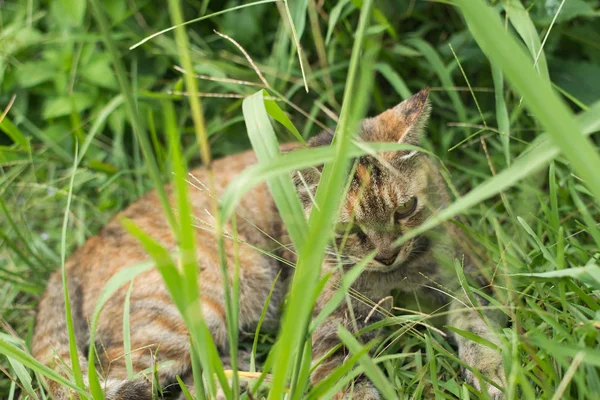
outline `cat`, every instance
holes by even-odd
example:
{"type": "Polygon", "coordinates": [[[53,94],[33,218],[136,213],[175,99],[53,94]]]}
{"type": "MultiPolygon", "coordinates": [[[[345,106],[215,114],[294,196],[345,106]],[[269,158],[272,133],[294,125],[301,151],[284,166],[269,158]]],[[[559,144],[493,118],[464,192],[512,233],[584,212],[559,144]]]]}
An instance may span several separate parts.
{"type": "MultiPolygon", "coordinates": [[[[382,318],[378,309],[393,289],[433,297],[450,304],[448,325],[474,333],[494,344],[500,344],[487,319],[474,310],[467,297],[454,293],[452,302],[435,288],[436,284],[453,290],[458,288],[453,262],[456,257],[463,262],[465,272],[481,284],[486,283],[460,246],[462,239],[459,229],[444,227],[413,238],[398,246],[394,243],[405,232],[420,225],[437,210],[449,202],[449,196],[437,166],[427,154],[414,150],[403,150],[359,157],[349,174],[347,193],[343,202],[334,234],[323,265],[323,273],[330,277],[315,306],[314,315],[318,314],[339,287],[342,273],[374,251],[375,256],[353,284],[353,289],[362,295],[343,302],[313,333],[313,360],[316,366],[311,377],[313,384],[318,383],[343,362],[347,353],[343,347],[334,352],[330,351],[340,343],[337,334],[339,324],[352,331],[382,318]]],[[[120,269],[147,260],[148,256],[137,240],[127,233],[118,221],[123,217],[130,219],[169,250],[176,251],[176,243],[161,208],[156,192],[151,192],[122,211],[95,236],[91,238],[68,259],[66,268],[80,364],[86,369],[85,349],[90,345],[88,325],[104,285],[120,269]]],[[[135,372],[147,369],[157,362],[170,361],[158,370],[158,380],[163,385],[173,383],[178,375],[187,383],[191,383],[191,364],[187,329],[169,295],[157,270],[152,269],[135,278],[130,297],[130,329],[133,367],[135,372]]],[[[239,239],[252,246],[239,245],[240,279],[239,330],[249,331],[256,326],[274,281],[279,273],[291,274],[292,251],[286,250],[287,264],[256,249],[278,252],[288,236],[265,184],[257,186],[242,198],[236,211],[239,239]]],[[[127,380],[122,328],[124,301],[128,287],[123,287],[106,302],[99,320],[95,341],[106,397],[115,400],[151,398],[151,383],[145,379],[127,380]]],[[[33,356],[64,375],[70,363],[61,272],[57,271],[51,278],[39,304],[32,344],[33,356]]],[[[360,122],[358,140],[365,142],[396,142],[419,146],[431,110],[427,88],[377,116],[360,122]]],[[[197,255],[203,315],[216,345],[225,355],[228,351],[224,301],[217,243],[213,232],[200,226],[196,231],[197,255]]],[[[464,369],[463,377],[478,390],[486,390],[493,399],[503,399],[505,377],[500,352],[451,333],[456,342],[460,359],[494,383],[481,382],[470,369],[464,369]]],[[[253,153],[249,151],[220,159],[213,163],[217,197],[239,173],[257,162],[253,153]]],[[[322,166],[294,172],[292,176],[305,211],[309,215],[322,166]]],[[[382,396],[368,379],[360,376],[350,387],[337,394],[335,398],[378,399],[382,396]]],[[[212,195],[203,190],[192,190],[191,205],[195,216],[212,224],[211,217],[207,215],[212,195]]],[[[276,319],[286,291],[285,279],[278,279],[267,312],[267,319],[276,319]]],[[[325,131],[309,140],[310,147],[331,145],[333,136],[325,131]]],[[[49,391],[58,399],[69,399],[70,391],[53,382],[48,382],[49,391]]],[[[232,240],[225,240],[227,264],[233,267],[236,254],[232,240]]],[[[207,169],[199,168],[189,172],[199,182],[207,182],[207,169]]],[[[361,336],[365,342],[374,338],[378,332],[372,331],[361,336]]],[[[293,151],[296,145],[282,145],[283,151],[293,151]]],[[[174,196],[172,186],[166,186],[171,200],[174,196]]]]}

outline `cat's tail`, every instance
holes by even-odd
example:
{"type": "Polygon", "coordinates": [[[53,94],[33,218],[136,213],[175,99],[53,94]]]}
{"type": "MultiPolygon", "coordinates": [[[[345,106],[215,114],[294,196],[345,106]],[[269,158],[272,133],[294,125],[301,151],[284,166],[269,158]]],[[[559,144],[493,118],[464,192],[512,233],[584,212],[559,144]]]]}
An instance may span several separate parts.
{"type": "MultiPolygon", "coordinates": [[[[68,328],[65,313],[65,304],[61,272],[57,271],[50,279],[45,292],[39,304],[32,343],[32,355],[39,361],[66,378],[71,380],[71,361],[68,328]]],[[[84,382],[87,386],[87,373],[88,361],[82,349],[89,342],[89,333],[86,320],[82,314],[82,292],[79,283],[70,276],[68,287],[77,346],[77,354],[84,378],[84,382]]],[[[107,400],[146,400],[152,398],[151,382],[143,381],[133,381],[114,379],[109,379],[101,383],[107,400]]],[[[55,399],[64,400],[78,398],[73,390],[52,380],[48,380],[48,389],[55,399]]]]}

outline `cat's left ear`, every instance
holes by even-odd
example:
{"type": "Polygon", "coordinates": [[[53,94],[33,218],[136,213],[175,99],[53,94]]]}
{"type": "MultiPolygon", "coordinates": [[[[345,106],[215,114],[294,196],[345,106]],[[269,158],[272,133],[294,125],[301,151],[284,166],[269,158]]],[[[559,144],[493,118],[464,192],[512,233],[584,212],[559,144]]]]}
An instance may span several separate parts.
{"type": "Polygon", "coordinates": [[[370,129],[369,136],[371,141],[392,142],[398,142],[418,146],[422,137],[424,128],[429,118],[431,111],[431,106],[428,97],[429,89],[426,88],[392,108],[387,110],[369,121],[370,129]]]}

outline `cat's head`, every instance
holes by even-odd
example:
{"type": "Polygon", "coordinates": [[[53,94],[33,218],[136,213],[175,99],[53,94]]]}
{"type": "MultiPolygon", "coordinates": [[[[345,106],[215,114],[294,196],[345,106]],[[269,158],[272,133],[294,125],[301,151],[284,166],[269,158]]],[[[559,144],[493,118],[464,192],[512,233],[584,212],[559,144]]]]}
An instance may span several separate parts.
{"type": "MultiPolygon", "coordinates": [[[[423,236],[412,239],[399,246],[393,245],[402,234],[421,224],[446,201],[446,192],[436,168],[424,153],[412,150],[392,151],[375,156],[364,156],[355,161],[351,177],[336,226],[335,238],[329,252],[341,254],[346,262],[356,262],[376,249],[378,254],[367,268],[373,270],[390,270],[427,252],[431,246],[430,240],[423,236]]],[[[359,140],[366,142],[392,142],[419,146],[431,109],[426,89],[375,117],[363,120],[360,125],[359,140]]],[[[313,168],[297,172],[294,180],[307,215],[312,209],[315,190],[320,178],[322,168],[313,168]]],[[[309,140],[309,147],[328,145],[333,141],[331,134],[323,133],[309,140]]]]}

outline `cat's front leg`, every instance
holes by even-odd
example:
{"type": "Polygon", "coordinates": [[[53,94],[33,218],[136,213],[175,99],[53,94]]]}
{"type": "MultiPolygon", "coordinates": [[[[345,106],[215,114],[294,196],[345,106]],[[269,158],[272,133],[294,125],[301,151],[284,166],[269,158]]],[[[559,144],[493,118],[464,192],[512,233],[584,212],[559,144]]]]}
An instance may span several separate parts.
{"type": "Polygon", "coordinates": [[[336,394],[333,398],[333,400],[353,400],[351,399],[360,400],[380,400],[381,396],[379,392],[372,382],[365,377],[360,377],[362,378],[357,379],[353,384],[336,394]]]}
{"type": "MultiPolygon", "coordinates": [[[[468,339],[456,333],[453,334],[458,346],[459,358],[467,364],[475,369],[480,371],[482,375],[488,378],[502,388],[506,386],[506,379],[502,361],[502,356],[499,349],[478,343],[468,339]]],[[[449,324],[456,328],[476,335],[496,346],[500,347],[501,343],[486,321],[480,315],[476,310],[465,305],[467,303],[457,300],[453,300],[449,317],[449,324]]],[[[494,400],[501,400],[505,398],[503,391],[499,389],[495,386],[484,382],[484,388],[482,388],[479,378],[471,371],[465,368],[462,373],[468,383],[480,391],[486,390],[490,397],[494,400]]]]}
{"type": "MultiPolygon", "coordinates": [[[[373,307],[365,304],[352,298],[349,302],[344,300],[339,307],[330,314],[315,330],[312,336],[313,350],[312,355],[313,365],[318,364],[310,378],[314,386],[324,379],[330,376],[332,372],[344,363],[351,355],[345,347],[340,345],[340,340],[338,336],[338,328],[342,326],[351,332],[355,332],[378,319],[377,313],[373,311],[373,307]],[[337,350],[332,350],[339,346],[337,350]]],[[[352,399],[379,400],[381,396],[373,384],[364,376],[359,376],[353,383],[335,395],[334,399],[352,399]]],[[[326,285],[317,303],[316,312],[317,314],[337,290],[334,284],[326,285]]],[[[360,339],[365,344],[376,337],[378,331],[371,331],[361,335],[360,339]]],[[[377,304],[377,299],[373,299],[373,304],[377,304]]],[[[335,281],[335,278],[329,280],[335,281]]]]}
{"type": "MultiPolygon", "coordinates": [[[[329,376],[332,372],[346,361],[349,357],[347,350],[343,347],[323,360],[321,359],[330,352],[339,342],[337,335],[337,329],[333,330],[323,330],[317,329],[313,335],[313,363],[320,362],[311,376],[311,381],[314,386],[329,376]],[[325,343],[330,343],[330,347],[326,346],[325,343]]],[[[365,376],[361,374],[355,381],[344,388],[333,397],[334,400],[349,400],[353,399],[370,400],[380,400],[381,396],[379,392],[370,380],[365,376]]]]}

